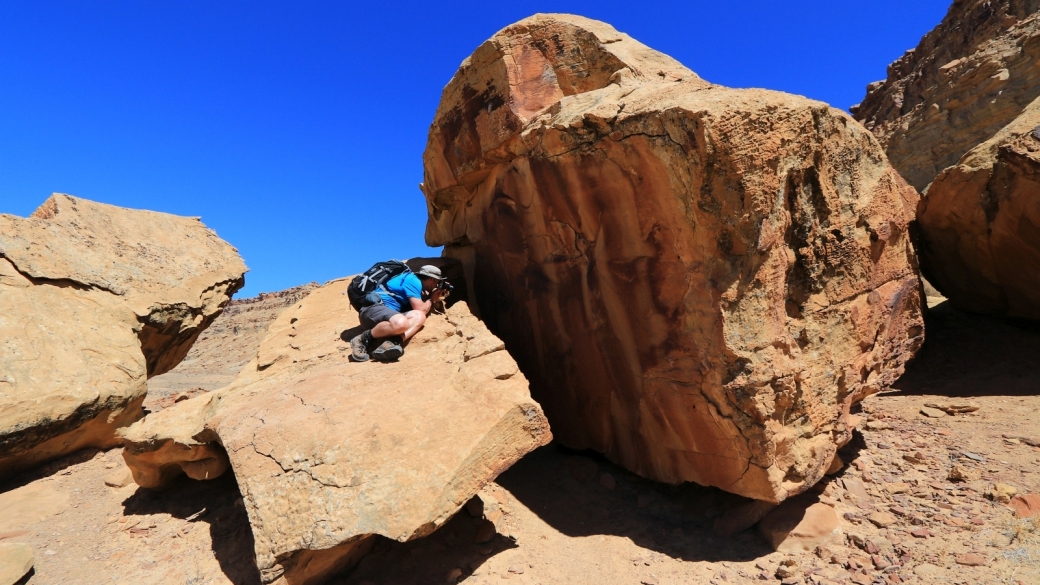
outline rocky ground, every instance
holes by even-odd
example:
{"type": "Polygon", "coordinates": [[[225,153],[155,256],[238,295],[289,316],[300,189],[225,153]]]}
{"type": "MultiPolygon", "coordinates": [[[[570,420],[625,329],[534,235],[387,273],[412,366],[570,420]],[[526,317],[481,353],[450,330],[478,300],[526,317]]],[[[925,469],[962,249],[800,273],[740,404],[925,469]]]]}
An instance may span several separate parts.
{"type": "MultiPolygon", "coordinates": [[[[711,532],[714,519],[742,500],[718,490],[691,485],[667,486],[638,478],[590,453],[571,453],[552,445],[528,455],[482,493],[483,507],[477,501],[432,536],[405,544],[382,540],[356,570],[333,581],[339,585],[399,585],[456,582],[491,585],[503,579],[526,584],[817,583],[1040,583],[1040,518],[1020,519],[1006,501],[1014,494],[1040,494],[1040,367],[1040,331],[1037,327],[964,314],[931,298],[927,345],[895,388],[863,402],[861,432],[841,453],[847,467],[821,485],[814,497],[837,510],[844,537],[812,552],[776,553],[753,528],[726,539],[711,532]],[[974,412],[950,415],[927,406],[979,406],[974,412]]],[[[165,493],[122,486],[128,479],[118,450],[81,453],[25,475],[0,488],[0,542],[27,541],[36,553],[32,584],[122,583],[253,584],[259,581],[252,559],[252,538],[233,477],[203,483],[184,479],[165,493]]],[[[229,356],[228,335],[204,338],[192,353],[199,356],[229,356]]],[[[178,367],[206,376],[204,357],[178,367]]],[[[173,371],[187,387],[198,386],[185,371],[173,371]]]]}

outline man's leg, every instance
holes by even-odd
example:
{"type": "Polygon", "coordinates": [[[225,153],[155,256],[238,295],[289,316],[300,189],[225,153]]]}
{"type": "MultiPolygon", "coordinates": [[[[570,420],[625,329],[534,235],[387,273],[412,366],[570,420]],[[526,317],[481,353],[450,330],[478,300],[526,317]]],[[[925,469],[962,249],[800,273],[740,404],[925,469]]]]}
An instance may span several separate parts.
{"type": "Polygon", "coordinates": [[[382,339],[395,336],[401,336],[403,341],[406,342],[418,332],[423,326],[426,320],[426,315],[421,311],[417,310],[413,310],[406,313],[394,315],[387,320],[377,324],[372,330],[372,336],[377,339],[382,339]]]}

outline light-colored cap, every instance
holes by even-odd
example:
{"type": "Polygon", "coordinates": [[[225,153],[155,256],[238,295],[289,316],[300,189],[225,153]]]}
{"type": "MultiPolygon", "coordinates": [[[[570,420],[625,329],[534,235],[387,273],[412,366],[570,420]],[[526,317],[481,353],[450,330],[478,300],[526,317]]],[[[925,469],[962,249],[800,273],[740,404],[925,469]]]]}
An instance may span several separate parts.
{"type": "Polygon", "coordinates": [[[431,265],[423,265],[417,274],[421,276],[427,277],[434,278],[438,280],[443,280],[444,278],[441,273],[440,269],[435,266],[431,265]]]}

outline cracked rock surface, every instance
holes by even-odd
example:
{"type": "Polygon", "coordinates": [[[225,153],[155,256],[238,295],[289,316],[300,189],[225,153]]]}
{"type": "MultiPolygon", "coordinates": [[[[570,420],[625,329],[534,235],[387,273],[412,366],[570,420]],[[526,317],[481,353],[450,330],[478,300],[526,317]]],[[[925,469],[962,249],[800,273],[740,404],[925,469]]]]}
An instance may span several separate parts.
{"type": "Polygon", "coordinates": [[[256,559],[264,582],[315,583],[357,561],[380,535],[403,542],[430,534],[455,514],[471,497],[521,457],[551,439],[547,420],[529,395],[527,382],[510,356],[463,302],[456,303],[443,315],[433,315],[396,364],[352,363],[346,339],[360,332],[357,315],[343,293],[349,281],[344,278],[317,289],[277,318],[253,360],[229,387],[181,402],[152,415],[122,432],[128,443],[123,454],[138,483],[144,487],[165,488],[181,471],[196,479],[214,479],[228,460],[239,485],[255,539],[256,559]]]}
{"type": "Polygon", "coordinates": [[[846,114],[817,101],[772,91],[730,89],[708,83],[679,63],[600,22],[570,15],[537,15],[503,29],[473,52],[444,90],[424,154],[428,245],[445,245],[445,255],[462,259],[481,317],[516,359],[561,443],[575,449],[593,448],[642,476],[671,483],[693,481],[775,504],[821,480],[838,447],[846,443],[856,422],[848,410],[856,402],[893,382],[924,340],[915,252],[907,234],[919,197],[888,164],[876,139],[846,114]]]}
{"type": "Polygon", "coordinates": [[[119,443],[114,430],[141,417],[147,378],[173,368],[241,286],[246,268],[236,250],[195,218],[121,208],[54,193],[29,219],[0,214],[0,481],[43,461],[86,447],[110,447],[119,443]]]}
{"type": "Polygon", "coordinates": [[[961,309],[994,315],[1040,319],[1040,106],[1040,4],[1035,0],[969,1],[955,3],[940,25],[924,37],[918,47],[890,65],[888,79],[868,86],[868,95],[855,112],[882,142],[892,163],[914,186],[925,191],[919,211],[921,271],[942,293],[961,309]]]}

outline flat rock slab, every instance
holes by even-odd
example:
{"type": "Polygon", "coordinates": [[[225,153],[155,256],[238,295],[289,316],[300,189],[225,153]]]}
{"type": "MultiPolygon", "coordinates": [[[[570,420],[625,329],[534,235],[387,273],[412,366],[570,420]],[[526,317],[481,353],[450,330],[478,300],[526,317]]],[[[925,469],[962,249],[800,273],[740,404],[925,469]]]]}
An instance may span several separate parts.
{"type": "Polygon", "coordinates": [[[817,547],[835,543],[841,539],[842,533],[837,515],[832,507],[822,503],[795,498],[785,502],[764,517],[758,524],[758,531],[774,549],[781,552],[792,552],[813,551],[817,547]]]}
{"type": "Polygon", "coordinates": [[[681,64],[601,22],[571,15],[541,14],[506,27],[476,49],[446,86],[429,134],[424,159],[428,243],[463,261],[482,318],[517,360],[561,443],[576,450],[593,449],[640,475],[668,483],[691,481],[774,503],[805,490],[825,476],[837,448],[852,438],[851,405],[896,380],[924,340],[920,285],[908,230],[920,198],[887,163],[877,141],[848,115],[825,104],[779,92],[729,89],[706,82],[681,64]]]}
{"type": "Polygon", "coordinates": [[[34,563],[33,552],[30,545],[22,543],[8,543],[0,542],[0,585],[15,585],[33,569],[34,563]]]}
{"type": "Polygon", "coordinates": [[[428,535],[455,514],[480,489],[525,454],[552,439],[546,419],[528,392],[528,383],[511,358],[463,302],[455,304],[443,315],[433,315],[396,364],[350,362],[348,344],[342,340],[359,331],[357,317],[344,293],[348,280],[339,280],[318,289],[278,317],[252,363],[226,389],[180,402],[143,420],[123,432],[128,442],[124,455],[139,485],[162,489],[180,472],[202,480],[222,474],[228,458],[240,488],[254,534],[257,562],[265,582],[313,583],[353,563],[371,546],[373,534],[404,541],[428,535]]]}
{"type": "Polygon", "coordinates": [[[0,494],[0,510],[4,510],[0,517],[0,533],[14,532],[26,528],[43,519],[62,512],[69,507],[69,495],[48,485],[30,484],[0,494]]]}
{"type": "Polygon", "coordinates": [[[141,417],[147,377],[163,373],[179,363],[202,330],[217,316],[242,283],[246,269],[236,250],[194,218],[120,208],[55,193],[29,219],[0,214],[0,480],[43,461],[86,447],[109,447],[119,443],[114,430],[141,417]]]}

